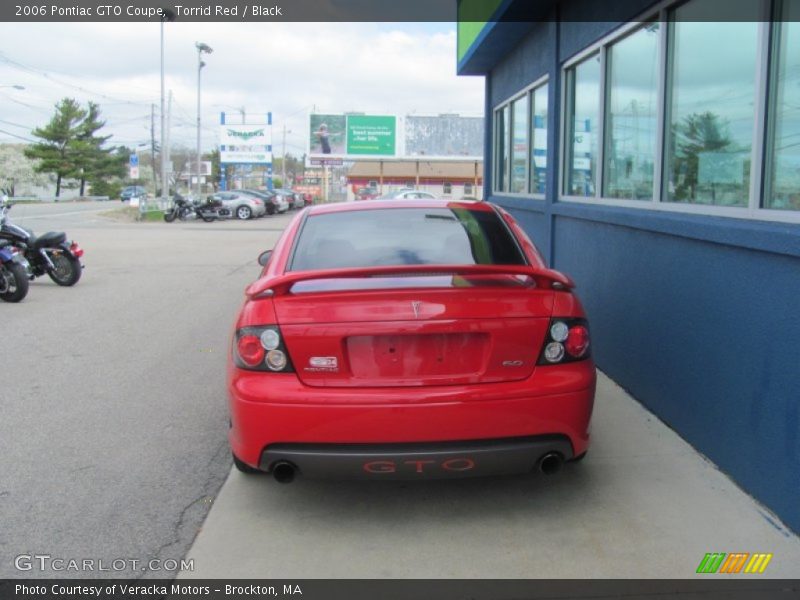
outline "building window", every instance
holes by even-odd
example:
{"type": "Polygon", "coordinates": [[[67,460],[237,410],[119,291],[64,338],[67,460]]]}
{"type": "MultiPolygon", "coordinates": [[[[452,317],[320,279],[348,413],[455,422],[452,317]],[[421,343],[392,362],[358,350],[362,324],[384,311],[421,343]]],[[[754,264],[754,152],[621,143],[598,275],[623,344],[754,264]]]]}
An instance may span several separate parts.
{"type": "Polygon", "coordinates": [[[514,97],[495,109],[494,116],[495,129],[494,150],[494,191],[523,195],[532,194],[544,194],[546,179],[547,126],[548,108],[548,84],[540,81],[516,93],[514,97]]]}
{"type": "Polygon", "coordinates": [[[663,197],[665,201],[736,206],[747,206],[749,201],[751,156],[753,141],[758,24],[754,22],[692,22],[698,11],[708,15],[708,1],[720,3],[716,0],[694,0],[671,12],[669,75],[663,197]]]}
{"type": "Polygon", "coordinates": [[[530,165],[531,193],[536,194],[544,194],[546,189],[547,145],[548,101],[548,85],[544,84],[534,89],[532,93],[532,137],[530,165]]]}
{"type": "Polygon", "coordinates": [[[511,175],[510,180],[510,193],[525,193],[527,189],[528,138],[529,129],[528,118],[528,95],[526,94],[513,101],[511,105],[512,125],[511,175]]]}
{"type": "Polygon", "coordinates": [[[568,70],[566,79],[567,91],[567,158],[565,194],[575,196],[594,196],[598,153],[598,140],[600,85],[600,54],[595,54],[568,70]]]}
{"type": "Polygon", "coordinates": [[[495,112],[495,153],[494,190],[502,192],[508,191],[507,169],[509,161],[508,135],[509,109],[508,104],[495,112]]]}
{"type": "Polygon", "coordinates": [[[471,196],[473,193],[473,187],[471,183],[465,183],[464,186],[464,195],[467,196],[471,196]]]}
{"type": "Polygon", "coordinates": [[[603,189],[603,197],[651,200],[653,196],[654,172],[656,156],[658,125],[657,113],[658,107],[659,39],[659,23],[651,23],[610,46],[607,51],[607,99],[606,104],[603,189]]]}
{"type": "Polygon", "coordinates": [[[451,195],[452,193],[452,184],[448,182],[444,182],[446,183],[443,183],[443,195],[451,195]]]}
{"type": "MultiPolygon", "coordinates": [[[[800,221],[800,6],[797,0],[770,0],[737,4],[736,20],[717,22],[709,19],[730,7],[726,0],[691,0],[658,7],[584,50],[564,66],[562,180],[560,187],[564,199],[592,198],[612,204],[771,220],[800,221]]],[[[529,167],[531,190],[537,189],[536,160],[529,167]]],[[[536,124],[532,125],[532,145],[536,148],[536,124]]]]}
{"type": "Polygon", "coordinates": [[[763,208],[800,211],[800,4],[786,1],[779,4],[776,14],[779,21],[774,28],[772,54],[775,58],[771,80],[771,95],[769,138],[767,152],[766,186],[763,208]]]}

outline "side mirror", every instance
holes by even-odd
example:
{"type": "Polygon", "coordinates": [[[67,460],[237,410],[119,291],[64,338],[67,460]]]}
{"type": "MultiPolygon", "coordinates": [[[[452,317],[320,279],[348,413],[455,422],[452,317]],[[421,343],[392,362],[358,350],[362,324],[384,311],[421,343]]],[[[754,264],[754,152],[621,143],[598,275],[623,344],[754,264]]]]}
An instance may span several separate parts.
{"type": "Polygon", "coordinates": [[[262,267],[266,265],[270,259],[273,251],[272,250],[268,250],[261,253],[258,258],[258,262],[262,267]]]}

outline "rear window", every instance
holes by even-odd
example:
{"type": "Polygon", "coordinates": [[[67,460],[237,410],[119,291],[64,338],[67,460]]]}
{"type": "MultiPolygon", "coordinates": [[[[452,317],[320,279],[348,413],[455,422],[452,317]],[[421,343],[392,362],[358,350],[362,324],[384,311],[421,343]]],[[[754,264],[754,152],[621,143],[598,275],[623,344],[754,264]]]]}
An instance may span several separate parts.
{"type": "Polygon", "coordinates": [[[466,265],[478,264],[497,265],[525,265],[526,261],[510,232],[495,212],[470,210],[466,208],[397,208],[310,215],[301,230],[288,271],[379,266],[439,264],[466,265]]]}

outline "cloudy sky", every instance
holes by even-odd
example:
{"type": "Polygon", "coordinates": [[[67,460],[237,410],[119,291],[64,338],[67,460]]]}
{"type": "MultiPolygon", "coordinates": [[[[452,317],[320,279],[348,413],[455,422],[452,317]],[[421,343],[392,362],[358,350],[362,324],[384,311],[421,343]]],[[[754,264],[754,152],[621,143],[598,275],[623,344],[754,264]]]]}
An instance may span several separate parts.
{"type": "MultiPolygon", "coordinates": [[[[281,153],[283,126],[287,127],[286,152],[299,155],[305,151],[308,112],[363,112],[377,114],[425,114],[458,113],[467,116],[483,115],[483,77],[456,77],[456,37],[453,23],[180,23],[166,23],[166,88],[173,91],[172,144],[194,147],[196,139],[197,40],[214,48],[202,73],[203,146],[208,149],[216,143],[220,110],[238,116],[242,106],[248,116],[273,112],[274,152],[281,153]]],[[[156,105],[156,139],[159,135],[159,23],[0,23],[0,142],[23,141],[34,127],[45,124],[53,113],[53,105],[64,96],[99,103],[114,144],[149,143],[151,103],[156,105]]]]}

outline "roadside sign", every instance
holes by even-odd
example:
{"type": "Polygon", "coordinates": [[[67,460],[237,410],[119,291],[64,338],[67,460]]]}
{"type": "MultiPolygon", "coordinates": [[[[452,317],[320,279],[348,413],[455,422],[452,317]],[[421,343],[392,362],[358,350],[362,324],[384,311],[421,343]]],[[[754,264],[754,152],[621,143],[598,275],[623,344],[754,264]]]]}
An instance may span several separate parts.
{"type": "Polygon", "coordinates": [[[343,166],[343,159],[311,159],[310,164],[314,166],[343,166]]]}
{"type": "Polygon", "coordinates": [[[131,168],[138,167],[139,165],[139,159],[137,154],[131,154],[129,157],[129,165],[131,168]]]}
{"type": "Polygon", "coordinates": [[[131,166],[129,169],[130,172],[129,175],[131,179],[138,179],[139,177],[139,167],[137,166],[131,166]]]}

